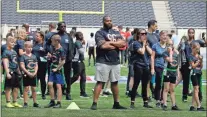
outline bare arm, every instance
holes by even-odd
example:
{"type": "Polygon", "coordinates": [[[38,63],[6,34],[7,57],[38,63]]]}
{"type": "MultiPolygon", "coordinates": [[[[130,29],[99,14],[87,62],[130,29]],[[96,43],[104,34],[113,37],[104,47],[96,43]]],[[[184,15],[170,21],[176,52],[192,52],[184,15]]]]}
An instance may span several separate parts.
{"type": "Polygon", "coordinates": [[[115,42],[111,42],[111,46],[112,45],[118,48],[122,48],[126,46],[126,41],[121,39],[119,39],[115,42]]]}
{"type": "Polygon", "coordinates": [[[59,70],[62,68],[65,63],[65,59],[63,60],[60,59],[59,63],[56,69],[59,70]]]}
{"type": "Polygon", "coordinates": [[[111,44],[112,42],[113,41],[109,41],[101,40],[102,44],[100,46],[101,49],[107,49],[111,50],[117,48],[111,44]]]}
{"type": "Polygon", "coordinates": [[[145,46],[144,46],[136,51],[138,52],[138,53],[142,55],[144,55],[145,51],[145,46]]]}
{"type": "Polygon", "coordinates": [[[155,55],[155,51],[152,51],[151,58],[151,70],[154,70],[154,65],[155,55]]]}
{"type": "Polygon", "coordinates": [[[7,74],[9,74],[10,70],[9,69],[9,62],[8,58],[4,58],[2,59],[4,67],[4,68],[7,74]]]}
{"type": "Polygon", "coordinates": [[[26,52],[23,51],[23,49],[19,49],[19,54],[20,56],[26,53],[26,52]]]}
{"type": "Polygon", "coordinates": [[[150,56],[152,54],[152,50],[147,44],[146,49],[150,56]]]}
{"type": "Polygon", "coordinates": [[[30,75],[30,73],[25,67],[25,66],[24,62],[20,62],[20,66],[22,71],[28,75],[30,75]]]}

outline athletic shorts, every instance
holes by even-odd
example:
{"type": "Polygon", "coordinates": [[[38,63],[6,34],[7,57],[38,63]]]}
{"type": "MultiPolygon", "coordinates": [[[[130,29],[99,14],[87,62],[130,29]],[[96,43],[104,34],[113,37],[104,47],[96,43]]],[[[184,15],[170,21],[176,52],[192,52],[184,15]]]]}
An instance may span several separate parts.
{"type": "Polygon", "coordinates": [[[94,47],[89,47],[88,53],[89,57],[90,55],[94,55],[95,51],[94,52],[94,47]]]}
{"type": "Polygon", "coordinates": [[[13,77],[10,79],[6,78],[5,81],[5,87],[12,88],[18,88],[20,85],[19,79],[21,79],[17,76],[19,75],[15,72],[11,73],[10,71],[10,75],[13,77]]]}
{"type": "Polygon", "coordinates": [[[132,64],[133,65],[129,64],[129,75],[130,77],[134,77],[134,65],[132,64]]]}
{"type": "Polygon", "coordinates": [[[169,76],[164,76],[163,82],[169,82],[173,84],[177,83],[176,82],[176,77],[169,77],[171,76],[167,77],[169,76]]]}
{"type": "Polygon", "coordinates": [[[36,77],[32,78],[31,78],[28,76],[24,77],[26,76],[23,76],[23,86],[26,87],[24,86],[29,86],[36,87],[37,78],[36,77]]]}
{"type": "Polygon", "coordinates": [[[194,74],[196,75],[191,75],[191,79],[193,87],[194,86],[201,86],[199,85],[201,81],[201,74],[194,74]]]}
{"type": "Polygon", "coordinates": [[[96,63],[96,67],[95,80],[98,81],[103,82],[107,82],[109,80],[111,82],[115,82],[119,80],[120,76],[120,67],[119,63],[118,65],[109,65],[100,63],[96,63]]]}
{"type": "Polygon", "coordinates": [[[57,73],[51,72],[49,76],[49,78],[48,82],[52,82],[58,84],[64,84],[64,82],[63,75],[61,73],[57,73]]]}

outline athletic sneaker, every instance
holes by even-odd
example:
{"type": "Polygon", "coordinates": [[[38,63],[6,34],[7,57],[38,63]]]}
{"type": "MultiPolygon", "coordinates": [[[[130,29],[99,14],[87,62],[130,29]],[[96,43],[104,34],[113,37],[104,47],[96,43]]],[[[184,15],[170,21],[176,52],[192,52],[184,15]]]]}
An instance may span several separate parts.
{"type": "Polygon", "coordinates": [[[42,95],[42,99],[45,100],[46,98],[46,96],[44,95],[42,95]]]}
{"type": "Polygon", "coordinates": [[[28,107],[28,104],[26,103],[24,103],[23,107],[26,108],[28,107]]]}
{"type": "Polygon", "coordinates": [[[184,102],[187,102],[188,101],[187,98],[182,98],[183,103],[184,102]]]}
{"type": "Polygon", "coordinates": [[[8,108],[12,108],[16,106],[13,106],[10,102],[6,104],[7,109],[8,108]]]}
{"type": "Polygon", "coordinates": [[[59,103],[58,103],[54,106],[52,107],[54,108],[61,108],[61,104],[59,103]]]}
{"type": "Polygon", "coordinates": [[[112,95],[112,92],[108,91],[104,91],[103,94],[108,95],[112,95]]]}
{"type": "Polygon", "coordinates": [[[50,108],[54,106],[55,106],[55,102],[50,102],[49,104],[44,107],[46,108],[50,108]]]}
{"type": "Polygon", "coordinates": [[[157,108],[160,108],[161,107],[161,103],[159,102],[157,102],[156,105],[157,108]]]}
{"type": "Polygon", "coordinates": [[[34,102],[33,107],[40,108],[39,104],[35,103],[34,102]]]}
{"type": "Polygon", "coordinates": [[[97,110],[97,103],[93,103],[91,107],[91,110],[97,110]]]}
{"type": "Polygon", "coordinates": [[[113,108],[111,109],[127,109],[127,108],[120,105],[113,105],[113,108]]]}
{"type": "Polygon", "coordinates": [[[135,103],[131,102],[130,108],[133,109],[135,108],[134,104],[135,103]]]}
{"type": "Polygon", "coordinates": [[[149,102],[144,102],[144,103],[143,107],[148,108],[154,108],[147,103],[149,102]]]}
{"type": "Polygon", "coordinates": [[[82,98],[89,98],[89,96],[85,93],[84,93],[79,96],[82,98]]]}
{"type": "Polygon", "coordinates": [[[165,111],[167,111],[167,106],[165,104],[162,109],[165,111]]]}
{"type": "Polygon", "coordinates": [[[173,106],[172,106],[171,110],[179,110],[179,107],[178,109],[177,105],[173,106]]]}
{"type": "Polygon", "coordinates": [[[207,111],[203,108],[205,107],[201,107],[196,109],[198,110],[196,111],[207,111]]]}
{"type": "Polygon", "coordinates": [[[12,104],[14,107],[21,107],[19,108],[24,107],[16,102],[12,104]]]}
{"type": "Polygon", "coordinates": [[[195,107],[193,106],[191,106],[190,109],[190,111],[196,111],[195,107]]]}
{"type": "Polygon", "coordinates": [[[66,100],[72,100],[71,95],[70,94],[66,94],[66,100]]]}

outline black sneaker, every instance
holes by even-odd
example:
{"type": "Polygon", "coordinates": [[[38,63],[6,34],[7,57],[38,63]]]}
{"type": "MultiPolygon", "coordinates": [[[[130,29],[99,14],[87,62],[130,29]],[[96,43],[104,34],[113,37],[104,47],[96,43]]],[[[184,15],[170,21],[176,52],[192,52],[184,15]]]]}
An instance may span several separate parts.
{"type": "Polygon", "coordinates": [[[148,104],[149,103],[144,103],[143,107],[148,108],[154,108],[148,104]]]}
{"type": "Polygon", "coordinates": [[[173,106],[172,106],[171,110],[180,110],[177,106],[177,105],[173,106]]]}
{"type": "Polygon", "coordinates": [[[161,104],[161,108],[163,108],[164,104],[162,102],[161,104]]]}
{"type": "Polygon", "coordinates": [[[205,107],[201,107],[196,109],[198,110],[196,111],[207,111],[203,108],[205,107]]]}
{"type": "Polygon", "coordinates": [[[35,103],[34,102],[33,107],[40,108],[39,104],[35,103]]]}
{"type": "Polygon", "coordinates": [[[91,110],[97,110],[97,103],[94,104],[94,102],[91,107],[91,110]]]}
{"type": "Polygon", "coordinates": [[[162,109],[165,111],[167,111],[167,106],[165,105],[164,104],[162,109]]]}
{"type": "Polygon", "coordinates": [[[190,111],[196,111],[195,107],[193,106],[191,106],[190,109],[190,111]]]}
{"type": "Polygon", "coordinates": [[[113,105],[113,108],[111,109],[127,109],[127,108],[120,105],[113,105]]]}
{"type": "Polygon", "coordinates": [[[28,104],[26,103],[24,103],[23,107],[26,108],[28,107],[28,104]]]}
{"type": "Polygon", "coordinates": [[[184,102],[187,102],[187,99],[186,98],[182,98],[183,103],[184,102]]]}
{"type": "Polygon", "coordinates": [[[66,100],[72,100],[71,95],[69,94],[66,95],[66,100]]]}
{"type": "Polygon", "coordinates": [[[133,109],[135,108],[134,103],[131,103],[130,108],[133,109]]]}
{"type": "Polygon", "coordinates": [[[156,107],[159,108],[161,107],[161,105],[159,101],[157,104],[156,102],[156,107]]]}
{"type": "Polygon", "coordinates": [[[58,103],[54,106],[52,107],[54,108],[61,108],[61,104],[59,103],[58,103]]]}
{"type": "Polygon", "coordinates": [[[45,100],[46,98],[46,96],[44,95],[42,95],[42,99],[45,100]]]}
{"type": "Polygon", "coordinates": [[[46,94],[46,95],[50,95],[48,91],[46,94]]]}
{"type": "Polygon", "coordinates": [[[46,108],[50,108],[56,105],[54,104],[56,103],[50,102],[49,104],[44,107],[46,108]]]}
{"type": "Polygon", "coordinates": [[[89,98],[89,96],[85,93],[84,93],[79,96],[82,98],[89,98]]]}
{"type": "Polygon", "coordinates": [[[189,93],[188,92],[188,96],[192,96],[193,94],[193,92],[189,93]]]}

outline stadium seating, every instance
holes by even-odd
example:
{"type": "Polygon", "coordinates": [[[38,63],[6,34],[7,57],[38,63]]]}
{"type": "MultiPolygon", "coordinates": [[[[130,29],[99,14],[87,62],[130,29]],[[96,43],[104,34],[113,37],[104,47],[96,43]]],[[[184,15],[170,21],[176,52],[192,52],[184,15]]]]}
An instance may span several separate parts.
{"type": "MultiPolygon", "coordinates": [[[[117,25],[134,26],[146,26],[148,20],[151,19],[155,19],[155,18],[151,2],[136,2],[118,1],[114,1],[106,0],[105,3],[105,14],[107,14],[111,16],[113,20],[113,23],[117,25]]],[[[74,0],[20,0],[20,9],[25,10],[58,10],[81,11],[101,11],[102,9],[102,1],[100,0],[90,0],[84,1],[78,0],[72,1],[74,0]]],[[[24,22],[26,22],[33,25],[37,25],[41,24],[41,21],[57,21],[58,19],[58,14],[21,14],[16,12],[16,0],[13,2],[6,0],[2,0],[2,23],[5,24],[21,24],[24,22]]],[[[69,25],[73,25],[96,26],[102,26],[101,20],[102,20],[103,15],[98,15],[80,14],[82,15],[76,14],[63,14],[63,20],[65,20],[69,25]]]]}
{"type": "Polygon", "coordinates": [[[188,1],[184,2],[178,1],[169,1],[169,4],[171,12],[174,22],[178,23],[177,24],[177,26],[184,27],[206,27],[206,2],[202,1],[188,1]]]}
{"type": "MultiPolygon", "coordinates": [[[[154,11],[153,10],[152,3],[148,1],[144,2],[136,1],[121,1],[105,0],[105,14],[110,15],[115,25],[134,26],[146,26],[147,22],[151,19],[155,19],[154,11]]],[[[179,27],[206,27],[206,5],[204,1],[193,1],[189,2],[173,1],[169,1],[169,5],[173,20],[179,27]]],[[[20,9],[27,10],[58,10],[79,11],[102,11],[102,0],[20,0],[20,9]]],[[[40,25],[42,21],[58,21],[58,14],[38,14],[16,13],[16,0],[12,0],[15,2],[11,2],[10,0],[2,0],[2,24],[22,24],[24,21],[32,25],[40,25]]],[[[63,14],[63,20],[69,25],[95,26],[102,26],[101,22],[103,15],[77,14],[63,14]]]]}

